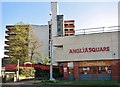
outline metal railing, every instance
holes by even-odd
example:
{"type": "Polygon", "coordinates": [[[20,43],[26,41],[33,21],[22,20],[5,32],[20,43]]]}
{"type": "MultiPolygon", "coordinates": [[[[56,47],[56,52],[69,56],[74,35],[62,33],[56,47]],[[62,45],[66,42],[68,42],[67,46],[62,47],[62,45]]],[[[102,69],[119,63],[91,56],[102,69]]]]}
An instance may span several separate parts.
{"type": "Polygon", "coordinates": [[[113,32],[120,31],[120,26],[112,26],[108,27],[103,27],[93,28],[81,29],[75,30],[76,35],[85,34],[99,33],[109,32],[113,32]]]}

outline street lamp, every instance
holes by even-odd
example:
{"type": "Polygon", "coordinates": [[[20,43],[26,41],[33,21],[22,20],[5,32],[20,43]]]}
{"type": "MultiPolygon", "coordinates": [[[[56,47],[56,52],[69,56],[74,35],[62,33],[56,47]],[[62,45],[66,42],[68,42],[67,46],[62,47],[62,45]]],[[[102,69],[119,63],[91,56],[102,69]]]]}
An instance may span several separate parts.
{"type": "MultiPolygon", "coordinates": [[[[48,80],[52,81],[56,81],[55,80],[53,77],[53,53],[54,49],[53,45],[53,41],[52,28],[52,20],[50,20],[51,32],[49,33],[50,35],[50,79],[48,80]]],[[[50,13],[50,17],[52,14],[53,13],[50,13]]]]}

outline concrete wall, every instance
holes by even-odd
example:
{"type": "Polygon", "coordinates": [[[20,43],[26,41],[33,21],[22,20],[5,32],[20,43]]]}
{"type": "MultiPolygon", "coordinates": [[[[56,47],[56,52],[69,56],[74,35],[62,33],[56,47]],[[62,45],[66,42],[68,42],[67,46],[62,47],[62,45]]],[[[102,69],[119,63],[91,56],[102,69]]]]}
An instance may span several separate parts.
{"type": "Polygon", "coordinates": [[[58,7],[57,2],[51,2],[51,17],[52,21],[51,19],[52,23],[52,34],[53,36],[57,36],[57,19],[58,9],[57,5],[58,7]]]}
{"type": "Polygon", "coordinates": [[[63,48],[55,48],[54,51],[54,59],[56,62],[59,61],[76,61],[91,60],[96,60],[111,59],[118,59],[118,32],[114,32],[110,33],[104,33],[94,34],[80,35],[76,36],[60,37],[55,37],[54,40],[54,45],[63,45],[63,48]],[[85,48],[89,48],[92,47],[90,48],[95,47],[109,47],[110,49],[110,51],[100,52],[96,52],[80,53],[69,53],[70,48],[71,49],[85,48]]]}
{"type": "MultiPolygon", "coordinates": [[[[38,42],[38,46],[39,46],[36,50],[41,56],[42,57],[48,57],[49,55],[48,56],[49,52],[48,54],[49,48],[49,41],[48,43],[49,39],[49,32],[48,25],[32,25],[31,28],[32,26],[31,36],[32,34],[32,39],[37,41],[38,42]]],[[[41,57],[35,54],[34,57],[39,59],[41,57]]]]}

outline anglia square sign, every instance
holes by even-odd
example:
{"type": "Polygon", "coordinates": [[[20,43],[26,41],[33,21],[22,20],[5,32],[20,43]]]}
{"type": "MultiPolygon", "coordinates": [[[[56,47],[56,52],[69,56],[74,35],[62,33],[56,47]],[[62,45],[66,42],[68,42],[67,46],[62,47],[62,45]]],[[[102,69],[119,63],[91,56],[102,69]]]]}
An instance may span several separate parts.
{"type": "Polygon", "coordinates": [[[84,53],[97,52],[106,52],[110,51],[110,47],[106,46],[108,47],[95,47],[83,48],[71,49],[69,49],[69,54],[84,53]]]}

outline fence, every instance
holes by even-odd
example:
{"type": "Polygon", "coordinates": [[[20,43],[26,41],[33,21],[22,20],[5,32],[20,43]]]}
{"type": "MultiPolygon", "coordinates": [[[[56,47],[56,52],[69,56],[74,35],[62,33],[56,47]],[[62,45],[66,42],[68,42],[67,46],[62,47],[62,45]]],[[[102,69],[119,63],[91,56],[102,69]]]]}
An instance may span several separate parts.
{"type": "Polygon", "coordinates": [[[76,34],[77,35],[82,34],[86,34],[99,33],[109,32],[113,32],[120,31],[120,26],[112,26],[108,27],[101,27],[95,28],[81,29],[75,30],[76,34]]]}

